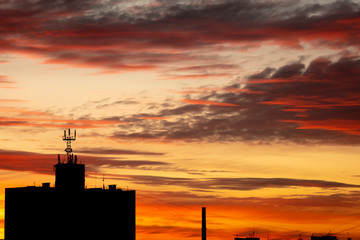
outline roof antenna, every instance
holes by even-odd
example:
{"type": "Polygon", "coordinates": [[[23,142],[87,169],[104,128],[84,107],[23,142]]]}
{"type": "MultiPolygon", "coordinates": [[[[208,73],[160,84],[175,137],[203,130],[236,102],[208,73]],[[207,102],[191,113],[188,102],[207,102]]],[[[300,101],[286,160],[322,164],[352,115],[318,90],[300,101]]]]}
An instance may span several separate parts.
{"type": "Polygon", "coordinates": [[[67,154],[67,160],[68,162],[67,161],[68,164],[71,157],[70,153],[71,154],[72,153],[71,142],[76,140],[76,130],[74,131],[74,135],[71,135],[71,132],[69,128],[68,131],[68,135],[65,129],[64,132],[63,141],[66,141],[67,147],[65,150],[65,151],[67,154]]]}
{"type": "Polygon", "coordinates": [[[104,180],[104,173],[103,175],[103,180],[102,178],[103,184],[103,189],[105,189],[104,180]]]}

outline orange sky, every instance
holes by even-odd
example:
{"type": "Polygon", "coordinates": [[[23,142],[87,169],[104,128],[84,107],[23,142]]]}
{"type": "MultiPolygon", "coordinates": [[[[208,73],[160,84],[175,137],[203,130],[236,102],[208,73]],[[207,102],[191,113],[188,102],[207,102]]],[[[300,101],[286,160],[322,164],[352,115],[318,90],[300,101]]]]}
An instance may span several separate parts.
{"type": "Polygon", "coordinates": [[[91,0],[69,1],[14,1],[0,2],[0,239],[3,238],[4,210],[4,188],[54,183],[53,165],[57,162],[57,154],[64,154],[65,144],[61,138],[64,128],[77,129],[78,138],[73,144],[74,152],[86,166],[86,187],[101,187],[103,175],[106,183],[137,190],[137,239],[199,239],[201,231],[201,207],[207,206],[209,240],[233,239],[235,235],[247,236],[253,232],[263,239],[297,239],[300,233],[303,239],[309,239],[312,233],[337,233],[340,238],[360,239],[360,163],[360,91],[359,24],[360,2],[355,0],[288,1],[236,0],[198,1],[137,0],[133,1],[91,0]]]}

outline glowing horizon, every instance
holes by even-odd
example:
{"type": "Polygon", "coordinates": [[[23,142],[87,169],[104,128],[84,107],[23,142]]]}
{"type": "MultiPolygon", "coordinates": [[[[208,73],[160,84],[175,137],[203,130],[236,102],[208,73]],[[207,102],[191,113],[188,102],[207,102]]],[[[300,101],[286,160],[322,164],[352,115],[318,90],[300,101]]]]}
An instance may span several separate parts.
{"type": "Polygon", "coordinates": [[[201,232],[201,207],[206,205],[208,216],[208,239],[231,239],[237,234],[245,236],[254,230],[260,238],[296,240],[300,233],[305,240],[313,233],[337,233],[341,240],[348,236],[360,240],[360,176],[358,172],[360,151],[360,85],[359,24],[360,3],[356,0],[307,1],[235,1],[231,0],[197,1],[136,0],[132,1],[93,0],[69,1],[15,1],[0,2],[0,143],[0,240],[3,236],[4,214],[4,188],[54,182],[52,168],[65,147],[61,137],[64,129],[76,129],[78,138],[73,144],[74,152],[87,167],[86,186],[91,187],[102,186],[103,174],[107,183],[137,190],[137,239],[199,239],[201,232]]]}

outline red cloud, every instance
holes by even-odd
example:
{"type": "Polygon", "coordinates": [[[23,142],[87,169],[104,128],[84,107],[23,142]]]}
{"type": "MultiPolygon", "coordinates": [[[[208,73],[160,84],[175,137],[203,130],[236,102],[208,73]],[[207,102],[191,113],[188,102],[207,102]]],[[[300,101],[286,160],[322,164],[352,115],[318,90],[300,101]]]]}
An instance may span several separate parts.
{"type": "Polygon", "coordinates": [[[138,119],[142,119],[153,120],[167,120],[172,118],[170,117],[166,117],[152,116],[148,116],[144,117],[138,117],[138,119]]]}
{"type": "Polygon", "coordinates": [[[225,103],[210,101],[206,100],[202,100],[186,99],[181,99],[181,101],[182,101],[189,104],[207,105],[220,106],[225,106],[236,107],[240,105],[229,103],[225,103]]]}
{"type": "MultiPolygon", "coordinates": [[[[53,165],[57,163],[57,158],[56,154],[43,154],[31,152],[2,150],[0,148],[0,169],[4,170],[21,171],[30,171],[43,174],[53,174],[53,165]]],[[[116,158],[102,156],[98,157],[85,155],[79,155],[79,161],[86,164],[88,173],[95,173],[94,167],[109,166],[116,168],[135,168],[141,166],[167,165],[169,163],[158,161],[132,160],[116,160],[116,158]]],[[[104,153],[115,155],[162,155],[162,153],[139,151],[128,151],[116,149],[103,149],[104,153]]],[[[93,149],[91,150],[83,149],[78,152],[83,152],[91,154],[97,154],[102,151],[99,149],[93,149]]]]}
{"type": "Polygon", "coordinates": [[[114,120],[91,120],[79,119],[75,120],[67,119],[54,119],[48,118],[50,119],[34,118],[18,118],[0,117],[0,126],[23,126],[44,127],[67,128],[97,128],[101,126],[107,125],[122,124],[126,124],[125,122],[114,120]]]}
{"type": "Polygon", "coordinates": [[[22,115],[27,115],[44,116],[53,117],[53,114],[52,114],[48,112],[40,111],[29,110],[24,108],[8,107],[0,107],[0,112],[3,112],[8,114],[11,113],[16,113],[22,115]]]}
{"type": "Polygon", "coordinates": [[[219,88],[201,87],[189,87],[184,89],[187,89],[183,91],[175,91],[176,93],[187,94],[206,94],[212,92],[230,92],[237,93],[256,94],[263,94],[267,92],[263,91],[253,91],[249,89],[245,88],[240,89],[242,88],[229,87],[219,88]]]}
{"type": "Polygon", "coordinates": [[[166,78],[160,79],[163,80],[173,80],[190,79],[203,79],[214,78],[225,77],[229,77],[233,75],[222,73],[223,74],[218,74],[212,73],[210,74],[199,74],[183,75],[173,76],[166,78]]]}
{"type": "MultiPolygon", "coordinates": [[[[312,108],[315,109],[317,108],[322,109],[326,109],[338,107],[355,106],[360,106],[360,102],[354,97],[351,99],[338,98],[329,96],[330,97],[318,96],[295,96],[297,95],[291,96],[291,95],[284,98],[279,98],[272,100],[261,102],[262,104],[273,105],[278,105],[291,106],[295,108],[302,109],[312,108]]],[[[291,109],[284,109],[284,111],[291,111],[291,109]]]]}
{"type": "Polygon", "coordinates": [[[321,120],[316,121],[312,120],[307,121],[295,120],[279,120],[282,122],[297,123],[301,125],[296,129],[319,129],[335,131],[339,131],[353,135],[360,135],[360,122],[359,120],[355,120],[333,119],[328,119],[319,121],[321,120]]]}
{"type": "MultiPolygon", "coordinates": [[[[276,44],[299,48],[303,42],[334,47],[352,46],[359,47],[359,36],[358,32],[359,22],[357,14],[360,5],[353,2],[335,2],[319,4],[316,8],[311,4],[287,5],[280,2],[271,2],[266,4],[256,1],[246,3],[229,1],[204,2],[197,4],[187,4],[174,1],[168,4],[146,5],[130,8],[120,3],[109,6],[106,1],[88,1],[80,0],[75,3],[65,2],[48,3],[44,1],[33,3],[17,0],[0,4],[0,39],[1,51],[5,52],[40,55],[47,58],[46,63],[74,64],[85,67],[100,67],[112,70],[143,70],[158,68],[169,63],[175,64],[180,61],[195,62],[200,61],[204,64],[191,67],[177,67],[181,71],[207,71],[210,67],[217,70],[218,77],[224,76],[235,67],[225,62],[217,63],[211,53],[215,46],[219,50],[234,46],[245,45],[276,44]],[[193,51],[196,46],[199,52],[193,51]]],[[[179,78],[210,77],[206,72],[177,77],[179,78]]]]}
{"type": "Polygon", "coordinates": [[[273,83],[286,83],[291,81],[293,80],[285,79],[252,79],[247,81],[248,84],[256,84],[273,83]]]}
{"type": "Polygon", "coordinates": [[[221,89],[226,92],[244,93],[251,94],[264,94],[267,92],[263,91],[253,91],[249,89],[244,88],[244,89],[235,88],[231,87],[229,87],[221,89]]]}
{"type": "MultiPolygon", "coordinates": [[[[0,99],[0,103],[22,103],[27,101],[28,100],[18,99],[0,99]]],[[[0,111],[1,113],[1,109],[0,107],[0,111]]]]}
{"type": "Polygon", "coordinates": [[[187,98],[179,100],[187,104],[159,110],[155,116],[166,117],[173,117],[174,121],[165,125],[159,122],[153,124],[151,129],[145,124],[138,121],[139,128],[124,128],[113,134],[113,138],[132,139],[143,139],[182,140],[226,141],[275,142],[291,141],[304,144],[313,143],[359,144],[360,140],[358,119],[360,119],[360,74],[360,60],[356,57],[348,57],[332,61],[323,58],[314,60],[307,66],[298,62],[283,66],[278,69],[267,68],[262,72],[249,76],[249,81],[257,81],[256,85],[247,82],[247,85],[234,84],[230,86],[219,88],[210,87],[188,88],[186,93],[197,93],[196,99],[187,98]],[[235,112],[232,107],[237,107],[235,112]]]}
{"type": "Polygon", "coordinates": [[[13,81],[8,80],[8,77],[6,76],[0,76],[0,88],[7,89],[17,88],[14,86],[15,82],[13,81]]]}

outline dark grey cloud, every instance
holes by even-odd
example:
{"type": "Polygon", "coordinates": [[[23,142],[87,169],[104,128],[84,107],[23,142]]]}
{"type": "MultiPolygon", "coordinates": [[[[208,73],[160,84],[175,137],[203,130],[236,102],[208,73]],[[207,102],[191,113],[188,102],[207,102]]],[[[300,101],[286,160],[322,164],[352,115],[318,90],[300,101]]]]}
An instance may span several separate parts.
{"type": "Polygon", "coordinates": [[[114,101],[109,103],[105,103],[101,102],[103,103],[97,105],[96,108],[99,109],[105,108],[108,107],[112,107],[118,105],[131,105],[140,104],[140,102],[139,101],[131,100],[116,100],[118,101],[114,101]]]}
{"type": "Polygon", "coordinates": [[[337,1],[329,3],[315,3],[299,4],[295,1],[249,1],[245,0],[197,1],[154,1],[155,5],[132,1],[83,0],[75,1],[62,0],[54,1],[16,1],[1,1],[0,6],[0,39],[2,43],[2,51],[40,55],[46,57],[48,63],[67,64],[74,64],[87,67],[98,67],[115,70],[130,70],[158,68],[165,64],[188,63],[181,68],[189,70],[189,64],[195,62],[210,66],[217,64],[221,59],[224,75],[231,64],[226,59],[209,51],[205,55],[183,51],[179,54],[178,50],[203,49],[209,46],[236,44],[260,46],[264,41],[271,41],[286,47],[301,47],[301,42],[311,42],[315,44],[341,48],[349,46],[359,46],[359,38],[357,33],[356,20],[359,14],[360,5],[354,1],[337,1]]]}
{"type": "MultiPolygon", "coordinates": [[[[360,6],[357,2],[348,0],[323,3],[298,3],[294,1],[248,1],[244,0],[198,1],[158,1],[154,4],[145,5],[128,1],[51,1],[15,1],[0,2],[0,40],[2,47],[0,51],[40,55],[46,58],[48,63],[81,65],[87,67],[100,67],[115,70],[131,70],[160,68],[166,65],[174,69],[199,73],[212,68],[218,73],[226,74],[228,69],[236,68],[233,63],[210,51],[206,47],[228,46],[250,44],[259,46],[268,41],[286,47],[301,47],[302,42],[309,42],[316,46],[330,46],[341,50],[359,48],[358,21],[360,6]],[[201,49],[201,53],[187,50],[201,49]]],[[[159,109],[153,114],[146,113],[110,118],[131,123],[120,127],[112,138],[135,139],[226,141],[251,141],[265,143],[281,141],[309,144],[317,143],[360,144],[356,121],[359,117],[358,95],[359,91],[359,60],[354,57],[345,57],[337,61],[329,59],[316,59],[307,66],[298,61],[275,69],[269,67],[249,77],[247,85],[236,83],[228,87],[246,90],[248,92],[216,91],[196,96],[196,100],[233,104],[239,107],[230,107],[195,104],[168,106],[164,103],[158,103],[159,109]],[[173,117],[173,121],[146,121],[145,117],[173,117]]],[[[136,102],[122,102],[99,103],[97,107],[101,108],[117,104],[131,104],[136,102]]],[[[7,121],[2,125],[32,125],[22,121],[7,121]]],[[[183,98],[191,99],[192,95],[187,95],[183,98]]]]}
{"type": "MultiPolygon", "coordinates": [[[[272,78],[289,78],[291,77],[298,76],[304,71],[305,67],[305,65],[301,63],[296,63],[292,64],[286,65],[278,69],[272,76],[272,78]]],[[[262,73],[267,71],[270,68],[266,68],[262,73]]]]}
{"type": "MultiPolygon", "coordinates": [[[[57,154],[44,154],[32,152],[9,150],[0,150],[0,169],[6,170],[21,171],[29,171],[44,174],[53,174],[53,167],[57,162],[57,154]]],[[[97,172],[98,167],[123,168],[136,168],[150,166],[164,166],[170,164],[162,161],[134,160],[118,160],[114,158],[106,157],[97,157],[85,155],[78,155],[78,161],[82,163],[86,164],[88,172],[97,172]]]]}
{"type": "Polygon", "coordinates": [[[358,202],[360,198],[360,192],[355,190],[348,193],[323,194],[307,195],[308,194],[300,195],[290,195],[286,197],[225,197],[208,192],[207,194],[199,194],[194,191],[189,192],[175,191],[177,192],[164,191],[150,192],[144,191],[137,193],[140,197],[139,200],[149,197],[153,197],[155,199],[165,199],[165,197],[172,199],[172,203],[180,206],[184,205],[197,206],[202,206],[205,204],[211,206],[227,206],[231,208],[233,207],[244,208],[260,206],[269,209],[273,209],[273,211],[277,211],[281,208],[311,208],[315,207],[317,208],[321,207],[325,209],[333,209],[337,208],[341,209],[348,208],[352,210],[358,206],[358,202]]]}
{"type": "Polygon", "coordinates": [[[270,77],[271,75],[276,69],[268,67],[266,68],[262,71],[258,73],[248,76],[248,79],[265,79],[270,77]]]}
{"type": "Polygon", "coordinates": [[[77,153],[94,154],[99,154],[118,155],[143,155],[160,156],[165,154],[163,153],[154,152],[142,151],[133,150],[119,149],[99,148],[98,148],[81,148],[76,150],[77,153]]]}
{"type": "Polygon", "coordinates": [[[194,96],[194,104],[180,104],[176,106],[165,106],[151,116],[158,117],[170,117],[171,120],[155,121],[145,121],[138,118],[146,113],[121,118],[130,124],[125,125],[119,125],[119,130],[111,136],[116,139],[152,139],[168,141],[174,140],[191,141],[239,141],[263,143],[286,142],[305,144],[336,144],[355,145],[360,143],[360,105],[359,101],[360,91],[360,78],[357,74],[360,70],[360,62],[359,57],[345,57],[337,60],[332,60],[324,58],[314,59],[307,67],[302,63],[295,62],[276,69],[267,68],[259,73],[251,75],[246,83],[235,83],[222,89],[214,90],[194,95],[188,94],[184,97],[191,100],[194,96]],[[227,103],[232,104],[236,107],[212,105],[207,102],[227,103]]]}
{"type": "MultiPolygon", "coordinates": [[[[126,179],[134,183],[155,186],[161,186],[165,185],[174,186],[182,186],[194,189],[205,190],[225,190],[246,191],[270,188],[279,188],[302,187],[313,187],[326,189],[349,188],[360,188],[360,185],[343,183],[339,182],[320,180],[295,179],[287,178],[204,178],[200,179],[196,178],[183,178],[165,177],[157,176],[135,175],[130,176],[121,176],[120,179],[126,179]]],[[[112,176],[116,179],[118,176],[112,176]]]]}

